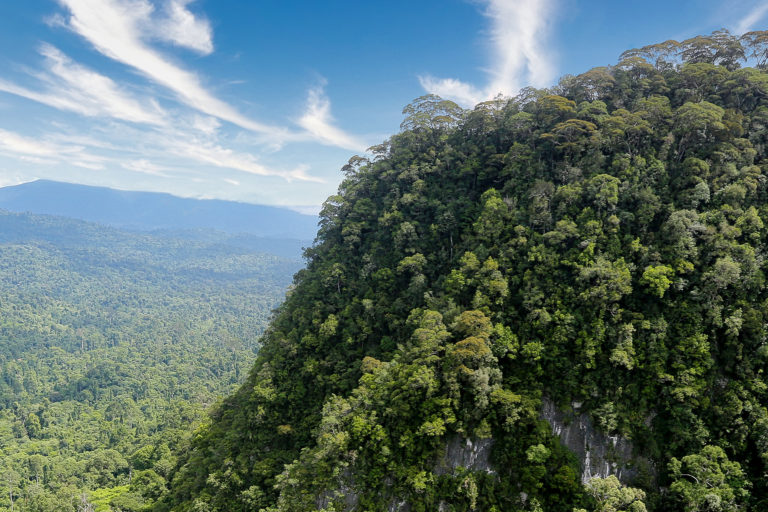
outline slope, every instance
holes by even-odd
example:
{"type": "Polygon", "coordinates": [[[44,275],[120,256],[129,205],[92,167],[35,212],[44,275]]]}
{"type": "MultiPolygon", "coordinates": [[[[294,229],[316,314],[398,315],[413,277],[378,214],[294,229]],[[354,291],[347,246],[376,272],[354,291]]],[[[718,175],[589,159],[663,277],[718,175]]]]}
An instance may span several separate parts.
{"type": "Polygon", "coordinates": [[[766,33],[736,37],[723,32],[626,52],[619,64],[564,78],[551,90],[524,89],[516,98],[481,103],[470,112],[430,95],[406,107],[403,131],[376,148],[373,160],[354,158],[344,169],[348,177],[324,206],[316,245],[308,252],[308,267],[296,275],[296,286],[271,324],[248,382],[218,407],[180,460],[160,510],[270,511],[339,510],[617,510],[765,510],[768,493],[768,404],[765,260],[768,187],[768,74],[762,69],[739,67],[747,54],[765,64],[766,33]],[[632,460],[607,461],[605,472],[589,483],[589,459],[581,459],[557,436],[567,425],[554,423],[559,416],[592,424],[605,441],[600,449],[629,445],[632,460]],[[489,447],[482,464],[449,455],[456,446],[489,447]]]}

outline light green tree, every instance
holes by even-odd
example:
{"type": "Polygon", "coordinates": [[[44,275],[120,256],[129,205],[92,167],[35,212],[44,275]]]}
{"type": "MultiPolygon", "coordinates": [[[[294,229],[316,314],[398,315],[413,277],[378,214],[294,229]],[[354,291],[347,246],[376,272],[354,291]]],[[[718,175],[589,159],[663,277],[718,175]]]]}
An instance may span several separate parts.
{"type": "MultiPolygon", "coordinates": [[[[624,486],[613,474],[605,478],[594,478],[590,480],[586,487],[589,494],[593,497],[596,502],[596,507],[590,512],[646,512],[646,507],[644,503],[645,497],[645,493],[643,490],[624,486]]],[[[574,509],[574,512],[587,512],[587,509],[574,509]]]]}
{"type": "Polygon", "coordinates": [[[680,460],[672,458],[669,464],[670,477],[674,480],[669,489],[673,497],[685,512],[732,512],[743,510],[746,500],[749,496],[748,483],[739,463],[730,461],[721,447],[708,445],[698,453],[685,456],[680,460]]]}

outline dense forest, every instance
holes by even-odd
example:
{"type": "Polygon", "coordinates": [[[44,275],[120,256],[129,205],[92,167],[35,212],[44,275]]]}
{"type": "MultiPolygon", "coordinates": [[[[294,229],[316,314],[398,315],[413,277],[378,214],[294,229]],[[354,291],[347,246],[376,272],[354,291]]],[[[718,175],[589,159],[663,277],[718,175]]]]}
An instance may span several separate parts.
{"type": "Polygon", "coordinates": [[[210,420],[199,427],[169,474],[171,488],[154,510],[199,511],[409,510],[414,511],[755,511],[768,509],[768,421],[766,244],[768,240],[768,32],[739,37],[720,31],[681,42],[671,41],[625,52],[617,64],[566,77],[549,90],[524,89],[518,96],[481,103],[469,111],[431,95],[406,106],[402,132],[371,149],[372,158],[354,157],[343,169],[347,177],[324,206],[317,242],[306,252],[307,268],[296,273],[295,285],[271,323],[246,383],[214,409],[210,420]],[[630,443],[635,461],[632,472],[600,476],[583,485],[584,462],[565,446],[541,411],[547,402],[564,414],[583,414],[614,443],[630,443]],[[481,470],[462,464],[438,467],[454,441],[491,445],[490,467],[481,470]]]}
{"type": "Polygon", "coordinates": [[[172,236],[134,233],[64,218],[0,212],[0,501],[0,510],[47,512],[145,510],[160,495],[176,460],[175,454],[215,400],[232,392],[244,379],[254,359],[259,337],[301,263],[246,249],[248,236],[236,236],[232,246],[229,235],[206,233],[207,241],[194,241],[201,233],[172,236]]]}

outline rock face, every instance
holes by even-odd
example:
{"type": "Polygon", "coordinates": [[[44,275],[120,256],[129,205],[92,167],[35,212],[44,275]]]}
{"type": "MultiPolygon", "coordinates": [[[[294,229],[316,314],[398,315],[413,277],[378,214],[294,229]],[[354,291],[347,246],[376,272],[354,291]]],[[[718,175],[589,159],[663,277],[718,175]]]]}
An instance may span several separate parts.
{"type": "Polygon", "coordinates": [[[354,510],[357,506],[359,502],[359,495],[355,492],[351,486],[347,485],[346,481],[351,479],[349,472],[345,472],[345,474],[341,484],[336,491],[326,491],[319,496],[316,501],[316,505],[319,510],[324,510],[339,498],[343,499],[345,510],[354,510]]]}
{"type": "MultiPolygon", "coordinates": [[[[443,453],[436,462],[432,470],[436,475],[443,475],[452,473],[459,467],[474,471],[481,471],[489,473],[494,473],[490,463],[490,456],[493,443],[493,439],[476,439],[464,438],[457,435],[449,438],[447,442],[443,453]]],[[[350,473],[346,472],[338,489],[334,491],[327,491],[321,494],[316,501],[317,509],[328,508],[335,499],[342,498],[344,505],[344,510],[354,510],[359,502],[359,497],[351,483],[352,477],[350,473]]],[[[400,497],[393,497],[387,507],[387,512],[407,512],[411,510],[410,504],[404,499],[400,497]]],[[[439,510],[447,510],[447,504],[441,503],[439,510]]]]}
{"type": "Polygon", "coordinates": [[[457,468],[461,467],[473,471],[483,471],[489,473],[494,473],[491,467],[490,460],[491,449],[493,444],[493,439],[477,439],[463,438],[459,436],[453,436],[448,441],[444,453],[437,462],[434,469],[435,474],[440,475],[451,473],[457,468]]]}
{"type": "MultiPolygon", "coordinates": [[[[541,417],[549,422],[554,434],[558,436],[564,445],[575,454],[580,462],[582,483],[586,484],[593,478],[604,478],[614,474],[622,483],[630,483],[638,477],[643,470],[653,473],[650,461],[637,455],[631,442],[619,436],[608,436],[598,430],[589,416],[583,413],[561,411],[551,399],[543,398],[542,403],[541,417]]],[[[479,471],[494,474],[490,459],[493,443],[493,439],[479,439],[465,438],[457,435],[449,438],[442,454],[436,461],[432,469],[436,475],[452,474],[459,467],[474,471],[479,471]]],[[[317,502],[318,508],[328,506],[334,497],[342,497],[347,510],[353,510],[357,506],[359,497],[354,491],[352,486],[343,485],[337,491],[324,493],[317,502]]],[[[409,503],[401,497],[393,497],[387,507],[388,512],[408,512],[411,508],[409,503]]],[[[574,403],[573,408],[577,412],[582,404],[574,403]]],[[[447,510],[447,505],[442,502],[439,510],[447,510]]]]}
{"type": "MultiPolygon", "coordinates": [[[[489,473],[494,473],[490,463],[490,457],[493,439],[478,439],[464,438],[457,435],[449,438],[447,442],[443,453],[436,462],[432,470],[437,475],[443,475],[452,473],[459,467],[474,471],[481,471],[489,473]]],[[[387,512],[407,512],[411,510],[410,504],[401,498],[394,498],[388,506],[387,512]]],[[[448,510],[446,503],[440,502],[438,512],[448,510]]]]}
{"type": "MultiPolygon", "coordinates": [[[[597,430],[588,414],[561,411],[551,400],[544,398],[542,402],[542,417],[548,421],[555,435],[559,437],[564,445],[576,455],[581,465],[581,481],[585,484],[595,477],[604,478],[613,474],[624,483],[628,483],[638,477],[642,468],[651,468],[648,460],[636,455],[633,445],[630,441],[619,436],[608,436],[597,430]]],[[[574,409],[578,410],[580,403],[574,403],[574,409]]]]}

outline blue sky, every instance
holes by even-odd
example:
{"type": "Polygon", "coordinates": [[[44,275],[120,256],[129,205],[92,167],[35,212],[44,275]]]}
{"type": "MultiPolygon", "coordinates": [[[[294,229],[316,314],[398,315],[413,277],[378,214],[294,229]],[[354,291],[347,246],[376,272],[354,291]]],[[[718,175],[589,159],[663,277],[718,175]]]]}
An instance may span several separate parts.
{"type": "Polygon", "coordinates": [[[402,107],[425,92],[435,92],[468,106],[501,92],[510,95],[522,86],[552,86],[563,73],[577,74],[595,66],[613,64],[623,50],[669,39],[683,39],[724,27],[736,33],[768,27],[768,1],[500,0],[323,1],[261,0],[29,0],[1,2],[0,12],[0,185],[9,185],[40,178],[190,196],[289,206],[313,212],[338,186],[342,164],[398,130],[402,107]]]}

